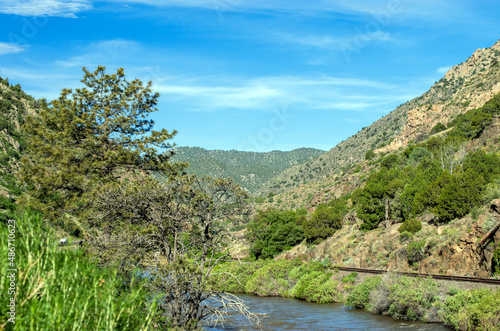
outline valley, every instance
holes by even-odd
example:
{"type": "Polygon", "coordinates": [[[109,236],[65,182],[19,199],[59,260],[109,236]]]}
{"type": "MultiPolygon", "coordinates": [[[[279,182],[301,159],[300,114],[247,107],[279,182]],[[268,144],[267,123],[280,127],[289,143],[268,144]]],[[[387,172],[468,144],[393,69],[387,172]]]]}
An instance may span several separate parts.
{"type": "MultiPolygon", "coordinates": [[[[9,256],[7,222],[19,222],[21,266],[26,269],[19,290],[24,302],[18,307],[24,327],[36,319],[34,312],[47,317],[39,328],[55,325],[61,329],[76,328],[81,318],[74,313],[87,307],[78,301],[65,319],[51,316],[51,293],[62,287],[78,287],[77,295],[100,309],[91,325],[100,325],[103,316],[115,316],[105,323],[110,330],[118,323],[129,323],[139,329],[176,328],[197,328],[207,309],[215,320],[238,311],[252,321],[258,320],[234,293],[290,298],[325,304],[337,303],[402,320],[442,323],[454,329],[499,330],[500,291],[494,287],[460,287],[422,277],[410,277],[396,273],[403,272],[498,279],[500,275],[500,41],[489,48],[480,49],[451,69],[425,93],[407,102],[327,151],[311,148],[262,153],[175,146],[169,142],[177,132],[152,129],[154,121],[146,119],[160,96],[138,80],[126,81],[123,68],[110,75],[102,65],[92,72],[84,68],[83,89],[62,90],[60,98],[50,102],[34,99],[4,77],[0,81],[0,160],[0,220],[2,224],[2,258],[9,256]],[[51,248],[50,242],[60,237],[86,241],[76,251],[51,248]],[[383,276],[364,276],[339,270],[344,267],[387,270],[383,276]],[[80,276],[62,266],[70,261],[85,266],[80,276]],[[86,296],[90,288],[106,291],[106,302],[100,302],[100,295],[86,296]],[[48,261],[55,261],[61,273],[57,279],[48,261]],[[204,302],[222,302],[222,311],[215,305],[205,306],[204,302]],[[162,298],[148,301],[152,293],[162,293],[162,298]],[[114,300],[127,314],[115,311],[114,300]],[[149,277],[136,278],[139,270],[149,277]],[[94,269],[101,273],[86,277],[94,269]]],[[[59,305],[68,300],[63,294],[56,298],[59,305]]]]}

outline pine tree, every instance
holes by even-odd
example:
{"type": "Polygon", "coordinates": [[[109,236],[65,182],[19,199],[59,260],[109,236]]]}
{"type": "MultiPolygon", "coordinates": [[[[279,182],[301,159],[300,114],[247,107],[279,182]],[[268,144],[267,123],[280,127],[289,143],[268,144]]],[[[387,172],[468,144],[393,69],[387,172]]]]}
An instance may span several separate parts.
{"type": "Polygon", "coordinates": [[[145,85],[139,80],[127,81],[123,69],[119,68],[115,74],[106,74],[104,66],[99,66],[93,73],[84,68],[84,76],[81,82],[86,86],[75,90],[64,89],[59,98],[48,104],[45,102],[38,116],[28,117],[25,126],[26,132],[29,136],[29,156],[22,159],[22,178],[28,185],[28,190],[22,200],[28,207],[41,211],[50,217],[59,217],[64,214],[76,215],[87,206],[103,185],[120,181],[138,174],[144,174],[150,171],[156,171],[173,174],[183,166],[168,163],[171,153],[167,151],[174,146],[167,142],[177,133],[164,130],[153,131],[154,121],[148,118],[149,114],[157,110],[158,93],[152,93],[151,82],[145,85]]]}

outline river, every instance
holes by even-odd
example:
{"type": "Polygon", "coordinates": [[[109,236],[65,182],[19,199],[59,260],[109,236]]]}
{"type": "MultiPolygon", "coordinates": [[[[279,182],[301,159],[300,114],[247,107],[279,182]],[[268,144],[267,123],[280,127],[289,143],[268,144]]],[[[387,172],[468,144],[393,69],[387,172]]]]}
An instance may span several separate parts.
{"type": "Polygon", "coordinates": [[[259,297],[250,295],[241,294],[237,295],[244,300],[252,312],[258,315],[261,321],[261,328],[250,326],[245,318],[238,315],[231,315],[223,326],[207,327],[206,330],[304,330],[312,331],[333,330],[378,330],[441,331],[449,329],[440,324],[415,323],[404,321],[399,321],[387,316],[375,315],[365,311],[347,308],[341,304],[317,304],[295,299],[276,297],[259,297]]]}

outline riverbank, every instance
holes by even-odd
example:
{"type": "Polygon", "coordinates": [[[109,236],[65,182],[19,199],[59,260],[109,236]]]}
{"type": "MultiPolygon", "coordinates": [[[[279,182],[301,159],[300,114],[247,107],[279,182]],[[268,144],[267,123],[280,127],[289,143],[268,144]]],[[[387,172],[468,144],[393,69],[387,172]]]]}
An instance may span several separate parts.
{"type": "Polygon", "coordinates": [[[262,296],[294,298],[320,303],[342,303],[348,306],[366,310],[375,314],[388,315],[396,319],[412,321],[442,323],[456,330],[500,330],[500,290],[483,289],[460,289],[452,284],[447,284],[430,279],[409,277],[392,274],[367,277],[352,273],[348,274],[337,271],[324,272],[328,261],[305,263],[298,259],[290,261],[284,260],[273,261],[233,262],[225,264],[218,270],[215,283],[219,290],[235,293],[244,293],[262,296]]]}

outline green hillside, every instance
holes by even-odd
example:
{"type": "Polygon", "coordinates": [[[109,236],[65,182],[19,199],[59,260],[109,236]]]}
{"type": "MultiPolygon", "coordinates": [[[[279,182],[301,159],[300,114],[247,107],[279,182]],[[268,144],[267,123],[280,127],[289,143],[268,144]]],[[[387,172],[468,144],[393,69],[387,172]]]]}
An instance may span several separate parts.
{"type": "Polygon", "coordinates": [[[175,151],[174,161],[188,162],[191,166],[186,170],[190,173],[200,175],[208,175],[214,177],[231,178],[238,184],[252,193],[260,187],[261,185],[290,167],[296,166],[312,161],[325,152],[324,151],[311,148],[302,148],[287,152],[281,151],[273,151],[264,153],[252,152],[247,152],[232,150],[228,151],[216,150],[207,150],[197,147],[177,147],[175,151]]]}

